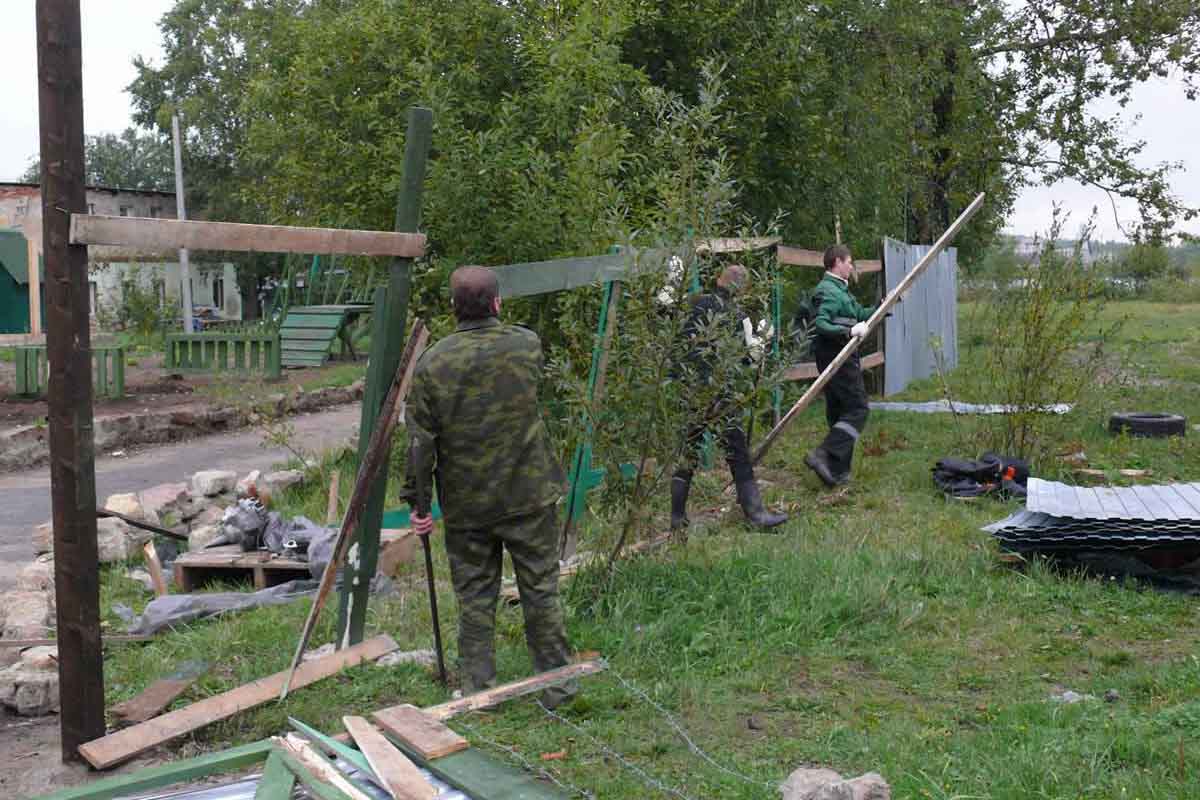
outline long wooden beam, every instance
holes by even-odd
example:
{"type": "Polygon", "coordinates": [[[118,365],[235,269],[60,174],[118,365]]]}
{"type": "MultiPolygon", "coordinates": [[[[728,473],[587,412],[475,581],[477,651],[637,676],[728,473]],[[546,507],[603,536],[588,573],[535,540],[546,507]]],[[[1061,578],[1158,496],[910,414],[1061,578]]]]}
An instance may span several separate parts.
{"type": "Polygon", "coordinates": [[[70,243],[77,245],[101,245],[120,246],[153,251],[177,249],[258,252],[311,253],[418,258],[424,255],[426,242],[424,234],[265,225],[97,215],[72,214],[70,221],[70,243]]]}
{"type": "Polygon", "coordinates": [[[863,337],[851,338],[831,363],[765,438],[753,455],[752,463],[756,464],[763,458],[777,438],[796,416],[806,408],[824,388],[849,357],[856,351],[862,342],[885,318],[890,310],[903,296],[926,269],[932,264],[958,233],[983,205],[985,194],[981,192],[939,238],[929,251],[886,297],[867,321],[867,332],[863,337]]]}
{"type": "MultiPolygon", "coordinates": [[[[781,265],[814,267],[819,268],[824,268],[823,252],[788,246],[780,244],[777,249],[777,259],[781,265]]],[[[882,271],[882,262],[878,260],[855,260],[854,264],[856,272],[864,274],[882,271]]]]}
{"type": "MultiPolygon", "coordinates": [[[[790,381],[813,380],[819,377],[820,372],[815,362],[802,362],[794,365],[785,370],[782,376],[784,380],[790,381]]],[[[885,359],[883,352],[876,352],[864,356],[861,360],[861,367],[865,370],[879,367],[884,364],[885,359]]]]}

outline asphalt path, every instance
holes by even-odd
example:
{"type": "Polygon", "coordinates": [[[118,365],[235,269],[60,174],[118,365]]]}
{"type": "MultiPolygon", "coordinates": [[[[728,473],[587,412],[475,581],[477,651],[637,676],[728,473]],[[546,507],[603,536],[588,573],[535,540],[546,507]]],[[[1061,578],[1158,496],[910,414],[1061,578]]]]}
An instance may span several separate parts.
{"type": "MultiPolygon", "coordinates": [[[[145,446],[118,458],[106,453],[97,454],[96,463],[96,496],[99,504],[112,494],[139,491],[161,483],[184,482],[197,470],[226,469],[244,473],[255,469],[266,470],[289,459],[292,453],[281,447],[263,448],[261,433],[248,429],[227,434],[204,437],[171,444],[145,446]]],[[[0,474],[0,590],[11,588],[21,567],[34,558],[30,535],[34,527],[51,519],[51,501],[49,467],[42,466],[21,472],[0,474]]],[[[360,417],[360,405],[356,403],[325,411],[291,417],[296,443],[306,452],[321,452],[337,445],[356,433],[360,417]]]]}

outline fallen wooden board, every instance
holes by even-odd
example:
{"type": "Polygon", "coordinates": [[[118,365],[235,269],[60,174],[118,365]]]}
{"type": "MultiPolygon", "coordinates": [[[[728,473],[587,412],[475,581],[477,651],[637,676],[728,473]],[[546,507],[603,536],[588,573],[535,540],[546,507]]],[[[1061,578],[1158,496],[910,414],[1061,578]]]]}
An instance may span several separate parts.
{"type": "Polygon", "coordinates": [[[492,800],[567,800],[569,795],[532,774],[499,760],[478,748],[472,748],[430,761],[422,759],[420,755],[389,735],[396,747],[407,754],[415,763],[431,772],[435,777],[460,790],[470,797],[492,800]]]}
{"type": "Polygon", "coordinates": [[[313,253],[418,258],[425,254],[426,237],[422,234],[216,222],[151,218],[71,214],[70,243],[78,245],[112,245],[155,251],[173,251],[178,249],[253,252],[313,253]]]}
{"type": "Polygon", "coordinates": [[[577,664],[569,665],[535,675],[528,678],[424,709],[424,712],[441,721],[464,713],[494,706],[512,699],[565,683],[571,680],[604,671],[607,665],[601,658],[577,664]]]}
{"type": "Polygon", "coordinates": [[[209,664],[201,661],[184,662],[173,674],[154,682],[139,694],[132,698],[111,707],[112,713],[127,723],[143,722],[159,715],[172,702],[181,695],[209,670],[209,664]]]}
{"type": "Polygon", "coordinates": [[[372,719],[389,734],[420,754],[423,759],[430,760],[442,757],[469,748],[469,742],[463,737],[423,710],[409,704],[401,704],[372,713],[372,719]]]}
{"type": "MultiPolygon", "coordinates": [[[[186,707],[108,735],[80,746],[79,751],[90,764],[98,769],[107,769],[140,753],[245,710],[277,698],[289,673],[283,671],[197,702],[186,707]]],[[[390,636],[382,635],[351,647],[301,664],[295,671],[292,681],[294,687],[304,686],[366,661],[374,660],[399,648],[390,636]]]]}
{"type": "Polygon", "coordinates": [[[343,716],[343,723],[359,749],[370,763],[371,768],[382,784],[395,800],[434,800],[438,792],[425,778],[414,764],[363,717],[355,716],[343,716]]]}
{"type": "Polygon", "coordinates": [[[297,719],[289,717],[288,722],[300,734],[327,752],[335,755],[368,775],[373,775],[373,771],[365,756],[359,751],[350,746],[352,740],[347,733],[341,739],[328,736],[297,719]]]}
{"type": "Polygon", "coordinates": [[[334,787],[351,800],[372,800],[369,795],[329,762],[306,741],[293,734],[289,734],[275,740],[276,745],[294,758],[315,776],[318,780],[334,787]]]}
{"type": "Polygon", "coordinates": [[[274,749],[271,741],[263,740],[227,750],[152,767],[127,774],[91,781],[83,785],[60,790],[34,800],[109,800],[143,792],[241,768],[266,759],[274,749]]]}
{"type": "Polygon", "coordinates": [[[289,751],[277,744],[273,749],[273,753],[306,788],[318,800],[351,800],[346,794],[333,786],[319,779],[289,751]]]}

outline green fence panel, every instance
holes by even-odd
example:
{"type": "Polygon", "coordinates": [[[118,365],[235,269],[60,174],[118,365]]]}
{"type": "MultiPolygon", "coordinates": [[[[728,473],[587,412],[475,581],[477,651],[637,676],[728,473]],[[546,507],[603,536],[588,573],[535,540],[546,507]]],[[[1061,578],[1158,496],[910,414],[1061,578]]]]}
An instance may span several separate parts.
{"type": "Polygon", "coordinates": [[[168,371],[202,373],[247,372],[262,372],[269,378],[278,378],[281,374],[279,354],[280,350],[280,340],[277,332],[252,333],[238,332],[209,331],[202,333],[186,333],[169,334],[166,338],[164,365],[168,371]]]}

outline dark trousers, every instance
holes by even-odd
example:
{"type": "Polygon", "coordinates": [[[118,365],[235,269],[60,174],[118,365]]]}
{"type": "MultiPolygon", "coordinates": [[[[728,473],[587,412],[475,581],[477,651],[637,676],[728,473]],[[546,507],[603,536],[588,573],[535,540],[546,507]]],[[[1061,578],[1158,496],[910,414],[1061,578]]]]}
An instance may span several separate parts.
{"type": "MultiPolygon", "coordinates": [[[[869,413],[869,403],[859,357],[856,353],[836,372],[824,389],[827,421],[831,429],[820,446],[827,456],[833,473],[837,475],[850,473],[855,444],[865,428],[869,413]]],[[[817,347],[814,355],[819,370],[824,371],[840,351],[840,347],[836,349],[817,347]]]]}
{"type": "MultiPolygon", "coordinates": [[[[745,433],[736,422],[736,416],[725,417],[719,438],[733,479],[737,483],[754,480],[753,469],[745,433]]],[[[685,463],[676,473],[677,477],[690,478],[698,462],[704,436],[712,427],[702,423],[696,423],[688,427],[685,446],[685,463]]]]}
{"type": "Polygon", "coordinates": [[[540,672],[567,665],[569,656],[558,592],[559,566],[559,529],[555,504],[538,512],[498,522],[486,529],[455,529],[446,531],[445,542],[454,587],[460,610],[459,639],[459,660],[472,688],[481,689],[493,684],[496,676],[494,635],[496,611],[502,576],[503,551],[507,550],[513,563],[525,624],[525,639],[536,671],[540,672]]]}

